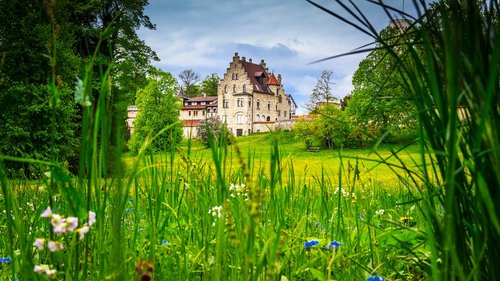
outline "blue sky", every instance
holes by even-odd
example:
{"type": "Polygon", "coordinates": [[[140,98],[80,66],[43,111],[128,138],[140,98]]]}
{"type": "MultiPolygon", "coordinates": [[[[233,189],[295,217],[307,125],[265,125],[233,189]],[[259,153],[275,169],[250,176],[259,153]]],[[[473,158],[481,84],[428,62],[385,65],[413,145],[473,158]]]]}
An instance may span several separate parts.
{"type": "MultiPolygon", "coordinates": [[[[151,0],[145,12],[157,26],[156,30],[139,30],[139,36],[156,51],[161,60],[153,65],[173,74],[176,78],[183,69],[192,69],[200,74],[201,80],[213,72],[222,77],[235,52],[258,63],[263,58],[271,72],[282,75],[286,92],[294,97],[299,106],[299,113],[306,113],[304,106],[323,69],[333,69],[333,91],[337,97],[342,98],[352,90],[351,78],[364,54],[345,57],[314,64],[310,62],[337,54],[348,52],[360,46],[372,42],[371,38],[303,0],[151,0]]],[[[354,0],[361,7],[376,29],[380,30],[388,24],[389,19],[379,7],[368,2],[354,0]]],[[[344,14],[341,7],[331,0],[316,0],[315,2],[337,12],[344,14]]],[[[383,2],[401,9],[404,5],[403,0],[392,0],[383,2]]]]}

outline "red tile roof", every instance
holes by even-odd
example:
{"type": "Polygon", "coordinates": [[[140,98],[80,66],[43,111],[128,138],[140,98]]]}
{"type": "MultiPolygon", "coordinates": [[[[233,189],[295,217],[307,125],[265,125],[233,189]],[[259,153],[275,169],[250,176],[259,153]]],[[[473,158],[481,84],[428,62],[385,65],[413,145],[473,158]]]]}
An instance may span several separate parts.
{"type": "Polygon", "coordinates": [[[251,63],[246,61],[240,60],[240,61],[248,75],[254,87],[254,90],[260,92],[264,93],[268,93],[270,92],[266,84],[267,74],[264,67],[262,65],[258,64],[251,63]],[[258,83],[257,77],[262,77],[262,84],[258,83]]]}
{"type": "Polygon", "coordinates": [[[184,127],[198,127],[200,123],[203,120],[185,120],[183,126],[184,127]]]}
{"type": "Polygon", "coordinates": [[[267,81],[267,85],[278,85],[278,86],[280,85],[278,81],[274,75],[275,74],[271,74],[267,81]]]}
{"type": "Polygon", "coordinates": [[[212,101],[217,100],[217,96],[207,96],[203,97],[196,97],[190,98],[186,101],[193,101],[197,102],[202,101],[212,101]]]}

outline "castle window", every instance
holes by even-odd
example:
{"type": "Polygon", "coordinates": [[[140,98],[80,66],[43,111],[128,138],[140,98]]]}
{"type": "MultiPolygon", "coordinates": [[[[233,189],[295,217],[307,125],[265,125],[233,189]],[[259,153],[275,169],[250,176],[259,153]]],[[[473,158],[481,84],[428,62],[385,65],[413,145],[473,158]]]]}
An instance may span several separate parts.
{"type": "Polygon", "coordinates": [[[255,119],[256,121],[260,121],[260,116],[261,115],[257,114],[255,119]]]}
{"type": "Polygon", "coordinates": [[[268,102],[268,110],[270,111],[271,106],[271,102],[269,100],[268,102]]]}
{"type": "Polygon", "coordinates": [[[223,115],[222,118],[223,123],[227,123],[227,115],[223,115]]]}
{"type": "Polygon", "coordinates": [[[243,106],[244,102],[244,99],[242,98],[238,98],[237,101],[237,107],[243,107],[244,105],[243,106]]]}
{"type": "Polygon", "coordinates": [[[243,92],[246,92],[246,84],[244,84],[243,87],[243,92]]]}
{"type": "Polygon", "coordinates": [[[198,111],[193,111],[193,115],[196,116],[198,116],[198,111]]]}
{"type": "Polygon", "coordinates": [[[248,101],[248,106],[251,107],[252,105],[252,100],[250,97],[248,101]]]}
{"type": "Polygon", "coordinates": [[[224,92],[227,93],[227,85],[225,85],[224,88],[224,92]]]}
{"type": "Polygon", "coordinates": [[[266,122],[267,121],[271,121],[270,116],[267,116],[266,122]]]}
{"type": "Polygon", "coordinates": [[[191,116],[191,111],[188,111],[188,116],[191,116]]]}
{"type": "Polygon", "coordinates": [[[223,108],[229,108],[229,100],[228,99],[224,99],[223,104],[223,108]]]}
{"type": "Polygon", "coordinates": [[[280,117],[281,111],[277,111],[278,115],[278,117],[280,117]]]}
{"type": "Polygon", "coordinates": [[[278,98],[280,104],[281,102],[282,104],[282,98],[281,94],[278,98]]]}
{"type": "Polygon", "coordinates": [[[238,80],[238,74],[236,72],[235,76],[235,80],[238,80]]]}
{"type": "Polygon", "coordinates": [[[278,103],[276,103],[276,111],[278,111],[278,103]]]}
{"type": "Polygon", "coordinates": [[[236,93],[236,85],[233,85],[233,92],[236,93]]]}
{"type": "Polygon", "coordinates": [[[202,116],[205,116],[205,110],[202,110],[202,116]]]}
{"type": "Polygon", "coordinates": [[[237,117],[237,124],[243,124],[244,115],[242,114],[238,114],[237,117]]]}
{"type": "Polygon", "coordinates": [[[258,99],[256,103],[256,108],[259,109],[260,109],[260,100],[258,99]]]}

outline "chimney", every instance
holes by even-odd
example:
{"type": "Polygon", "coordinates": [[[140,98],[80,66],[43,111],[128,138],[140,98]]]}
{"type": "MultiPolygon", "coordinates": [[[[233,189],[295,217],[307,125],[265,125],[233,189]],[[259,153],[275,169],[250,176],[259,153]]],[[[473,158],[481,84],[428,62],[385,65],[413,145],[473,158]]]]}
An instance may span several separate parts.
{"type": "Polygon", "coordinates": [[[278,74],[277,79],[279,83],[280,85],[281,83],[282,78],[281,74],[278,74]]]}
{"type": "Polygon", "coordinates": [[[260,63],[260,65],[264,67],[265,69],[266,65],[266,64],[263,59],[262,59],[260,63]]]}
{"type": "Polygon", "coordinates": [[[246,59],[243,55],[242,60],[243,61],[244,61],[245,63],[246,59]]]}
{"type": "Polygon", "coordinates": [[[252,59],[250,58],[249,57],[249,62],[252,63],[252,59]]]}
{"type": "Polygon", "coordinates": [[[238,52],[235,52],[234,56],[233,57],[233,63],[237,63],[239,60],[238,52]]]}

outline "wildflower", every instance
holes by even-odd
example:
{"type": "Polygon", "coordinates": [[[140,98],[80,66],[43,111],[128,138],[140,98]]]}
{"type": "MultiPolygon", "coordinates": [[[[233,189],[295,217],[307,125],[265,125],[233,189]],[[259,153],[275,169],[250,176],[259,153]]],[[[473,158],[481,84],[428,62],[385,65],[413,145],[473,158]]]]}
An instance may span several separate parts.
{"type": "Polygon", "coordinates": [[[170,244],[167,240],[163,239],[161,243],[161,245],[166,245],[170,244]]]}
{"type": "Polygon", "coordinates": [[[385,211],[384,209],[381,209],[374,212],[376,213],[374,214],[379,215],[383,215],[385,211]]]}
{"type": "Polygon", "coordinates": [[[88,224],[90,228],[96,221],[96,214],[95,212],[89,211],[88,215],[89,217],[89,219],[88,224]]]}
{"type": "Polygon", "coordinates": [[[50,207],[47,208],[47,209],[42,212],[41,217],[45,218],[53,216],[52,215],[52,211],[50,207]]]}
{"type": "Polygon", "coordinates": [[[209,215],[210,214],[215,217],[221,218],[222,216],[222,206],[216,206],[212,207],[209,211],[209,215]]]}
{"type": "Polygon", "coordinates": [[[45,240],[44,238],[36,238],[34,244],[33,242],[33,246],[34,246],[39,250],[43,250],[44,246],[45,240]]]}
{"type": "Polygon", "coordinates": [[[405,217],[401,217],[400,220],[402,222],[406,223],[414,219],[412,217],[408,217],[404,216],[405,217]]]}
{"type": "Polygon", "coordinates": [[[334,249],[335,253],[336,252],[338,247],[343,246],[343,244],[335,240],[336,241],[333,241],[326,246],[325,249],[334,249]]]}
{"type": "Polygon", "coordinates": [[[10,257],[0,257],[0,265],[3,264],[10,264],[12,260],[11,259],[10,257]]]}
{"type": "Polygon", "coordinates": [[[50,269],[49,266],[44,264],[45,265],[35,265],[34,268],[34,272],[41,274],[45,274],[48,278],[53,279],[56,277],[56,273],[57,273],[55,269],[50,269]]]}
{"type": "Polygon", "coordinates": [[[308,250],[318,244],[319,244],[319,241],[317,240],[312,240],[310,241],[306,241],[304,244],[304,249],[308,250]]]}
{"type": "Polygon", "coordinates": [[[60,242],[56,241],[49,241],[48,243],[48,247],[51,252],[54,252],[65,249],[64,248],[64,244],[60,242]]]}
{"type": "Polygon", "coordinates": [[[88,234],[88,232],[90,228],[86,224],[80,228],[76,229],[76,231],[79,235],[79,239],[82,240],[84,237],[87,232],[88,234]]]}
{"type": "Polygon", "coordinates": [[[318,227],[316,228],[321,227],[321,223],[320,222],[316,222],[315,227],[318,227]]]}
{"type": "Polygon", "coordinates": [[[78,226],[78,218],[74,217],[69,217],[65,220],[66,224],[66,230],[70,232],[71,232],[77,228],[78,226]]]}
{"type": "Polygon", "coordinates": [[[368,281],[384,281],[385,279],[377,275],[371,275],[365,280],[368,281]]]}
{"type": "Polygon", "coordinates": [[[360,220],[364,220],[365,219],[365,215],[364,214],[360,214],[359,217],[360,220]]]}

